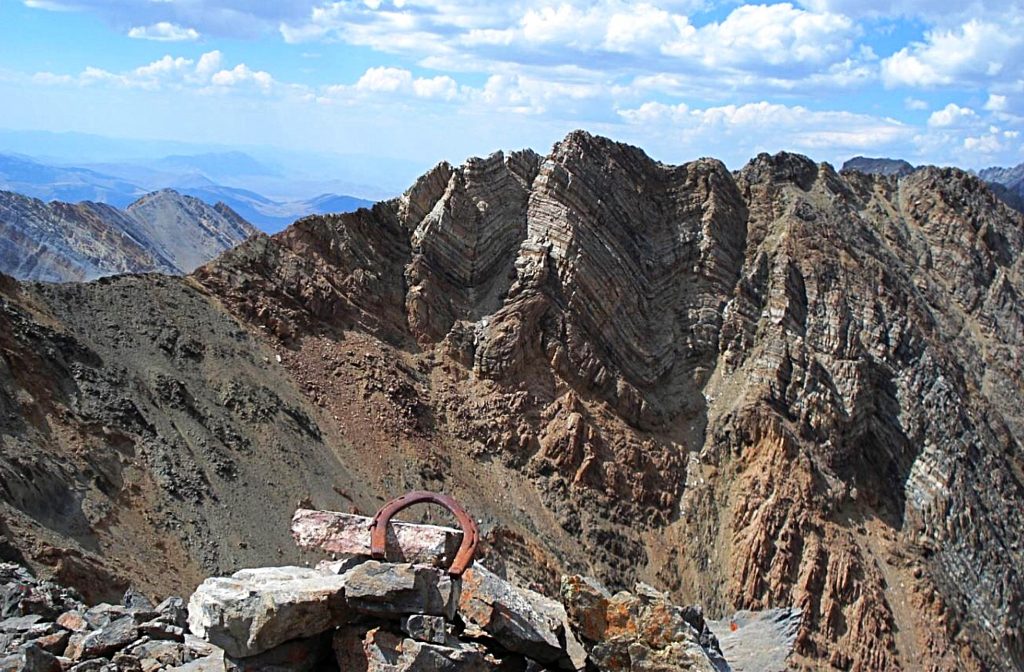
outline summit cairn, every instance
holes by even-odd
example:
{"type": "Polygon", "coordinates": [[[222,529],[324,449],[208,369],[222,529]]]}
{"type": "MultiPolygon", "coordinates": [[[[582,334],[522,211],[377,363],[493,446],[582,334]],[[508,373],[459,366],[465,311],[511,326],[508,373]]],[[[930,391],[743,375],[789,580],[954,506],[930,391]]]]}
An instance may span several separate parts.
{"type": "MultiPolygon", "coordinates": [[[[310,670],[335,669],[373,672],[511,670],[618,670],[670,669],[729,670],[698,611],[691,613],[668,604],[663,595],[644,595],[643,600],[658,601],[657,612],[668,614],[663,633],[650,618],[638,622],[631,611],[617,628],[587,627],[595,618],[605,623],[617,617],[608,613],[609,600],[580,601],[577,591],[562,591],[571,598],[572,618],[561,601],[518,587],[474,561],[477,532],[474,521],[452,499],[430,493],[410,493],[384,506],[375,518],[335,512],[298,509],[292,519],[292,533],[300,548],[332,554],[314,568],[285,567],[242,570],[227,578],[208,578],[190,598],[188,623],[193,634],[222,649],[227,670],[310,670]],[[408,505],[425,501],[443,504],[455,513],[463,529],[389,521],[392,514],[408,505]],[[626,642],[622,628],[632,631],[626,642]]],[[[590,578],[566,577],[567,585],[586,585],[602,595],[611,595],[590,578]]]]}
{"type": "Polygon", "coordinates": [[[384,507],[374,518],[300,508],[293,516],[292,533],[301,548],[331,554],[314,568],[289,566],[243,569],[227,577],[208,577],[187,601],[171,596],[158,604],[130,588],[120,604],[86,605],[75,591],[35,577],[20,565],[0,563],[0,672],[350,672],[475,672],[494,669],[514,672],[567,671],[621,672],[783,670],[802,617],[797,609],[735,615],[721,647],[699,608],[675,606],[664,594],[645,584],[613,594],[591,577],[563,576],[558,600],[515,585],[475,560],[477,525],[453,500],[430,493],[412,493],[384,507]],[[440,503],[454,510],[462,529],[390,521],[391,515],[409,504],[424,501],[440,503]]]}

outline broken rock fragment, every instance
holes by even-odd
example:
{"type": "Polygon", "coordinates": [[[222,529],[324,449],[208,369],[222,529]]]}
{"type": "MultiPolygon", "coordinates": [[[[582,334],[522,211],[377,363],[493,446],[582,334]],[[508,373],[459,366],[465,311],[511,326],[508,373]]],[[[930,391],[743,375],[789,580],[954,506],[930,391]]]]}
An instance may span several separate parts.
{"type": "Polygon", "coordinates": [[[209,641],[234,657],[254,656],[286,641],[316,635],[344,621],[345,606],[343,593],[347,577],[326,575],[314,570],[296,567],[279,567],[239,571],[230,578],[209,578],[201,584],[190,599],[188,623],[192,633],[209,641]]]}
{"type": "Polygon", "coordinates": [[[458,583],[441,570],[421,565],[382,563],[371,560],[356,566],[345,574],[345,599],[350,609],[363,614],[385,617],[418,614],[441,616],[451,620],[454,616],[459,603],[458,583]]]}
{"type": "Polygon", "coordinates": [[[558,602],[533,591],[515,587],[477,563],[463,574],[459,611],[467,626],[466,635],[485,635],[493,638],[510,651],[520,653],[543,663],[556,663],[564,669],[584,669],[586,653],[569,627],[565,608],[558,602]]]}
{"type": "Polygon", "coordinates": [[[705,629],[702,616],[697,624],[700,630],[689,622],[700,615],[671,603],[666,595],[645,584],[638,584],[632,593],[622,591],[613,595],[590,578],[574,576],[562,578],[561,594],[572,622],[588,646],[590,660],[603,672],[652,672],[666,670],[692,670],[706,672],[728,669],[718,650],[702,647],[702,634],[705,629]]]}
{"type": "Polygon", "coordinates": [[[453,639],[449,646],[417,641],[382,629],[350,626],[338,630],[334,637],[334,648],[339,668],[343,670],[357,670],[369,672],[488,672],[498,667],[498,660],[488,655],[483,647],[453,639]]]}

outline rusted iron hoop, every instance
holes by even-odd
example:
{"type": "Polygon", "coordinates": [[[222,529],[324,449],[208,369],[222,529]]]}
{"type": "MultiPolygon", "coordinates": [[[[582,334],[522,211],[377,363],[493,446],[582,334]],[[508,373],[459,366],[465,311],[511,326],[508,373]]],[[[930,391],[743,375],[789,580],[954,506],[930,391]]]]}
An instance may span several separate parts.
{"type": "Polygon", "coordinates": [[[454,577],[459,577],[472,563],[477,547],[479,534],[476,523],[459,503],[448,495],[426,491],[411,491],[386,503],[375,515],[370,525],[371,537],[371,557],[380,560],[385,558],[387,527],[390,520],[396,513],[412,505],[419,503],[434,503],[445,507],[455,515],[463,532],[462,542],[447,572],[454,577]]]}

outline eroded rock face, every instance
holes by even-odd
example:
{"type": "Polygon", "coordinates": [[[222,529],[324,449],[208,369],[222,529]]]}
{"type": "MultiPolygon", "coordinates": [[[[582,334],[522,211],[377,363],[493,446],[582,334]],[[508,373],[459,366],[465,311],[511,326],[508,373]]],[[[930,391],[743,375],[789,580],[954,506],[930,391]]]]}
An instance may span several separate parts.
{"type": "Polygon", "coordinates": [[[659,165],[635,148],[574,132],[546,155],[504,155],[430,171],[401,198],[345,216],[306,218],[275,238],[256,238],[182,281],[134,278],[56,289],[0,283],[0,411],[12,419],[4,453],[4,536],[35,562],[51,566],[140,568],[118,554],[118,528],[176,539],[164,550],[134,549],[190,568],[191,582],[216,568],[261,563],[259,553],[298,563],[286,536],[294,500],[307,494],[320,506],[369,514],[396,492],[419,488],[451,491],[480,519],[489,550],[509,575],[553,588],[562,573],[588,573],[616,589],[644,581],[720,619],[739,609],[801,608],[796,663],[858,669],[1011,669],[1024,665],[1022,466],[1024,384],[1018,356],[1024,346],[1024,222],[970,174],[926,168],[899,179],[835,171],[794,154],[760,155],[734,174],[707,158],[681,166],[659,165]]]}

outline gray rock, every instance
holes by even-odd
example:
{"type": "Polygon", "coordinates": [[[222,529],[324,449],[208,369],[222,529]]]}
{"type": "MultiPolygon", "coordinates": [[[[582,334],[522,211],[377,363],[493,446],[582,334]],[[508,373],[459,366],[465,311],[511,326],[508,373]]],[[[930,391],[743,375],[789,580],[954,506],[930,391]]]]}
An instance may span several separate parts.
{"type": "Polygon", "coordinates": [[[585,652],[569,627],[565,608],[559,603],[536,592],[517,588],[477,563],[463,575],[459,611],[467,625],[466,635],[493,637],[505,648],[545,663],[558,663],[570,669],[581,669],[585,663],[585,652]]]}
{"type": "Polygon", "coordinates": [[[97,658],[78,663],[70,668],[69,672],[120,672],[115,664],[108,659],[102,658],[97,658]]]}
{"type": "Polygon", "coordinates": [[[167,598],[155,607],[155,611],[159,614],[158,619],[169,624],[184,628],[187,627],[187,608],[183,599],[177,596],[173,596],[167,598]]]}
{"type": "Polygon", "coordinates": [[[129,614],[128,610],[124,606],[102,603],[92,607],[85,611],[84,618],[92,628],[101,628],[116,620],[118,620],[129,614]]]}
{"type": "Polygon", "coordinates": [[[141,660],[136,656],[122,652],[117,652],[112,658],[112,662],[120,672],[145,672],[141,660]]]}
{"type": "Polygon", "coordinates": [[[30,644],[22,648],[20,653],[0,659],[0,669],[4,672],[60,672],[62,668],[59,660],[51,653],[34,644],[30,644]]]}
{"type": "Polygon", "coordinates": [[[487,654],[482,647],[454,640],[449,647],[409,639],[382,629],[355,626],[341,628],[334,635],[334,650],[340,670],[364,670],[368,672],[479,672],[494,670],[499,662],[487,654]]]}
{"type": "Polygon", "coordinates": [[[130,587],[125,593],[123,597],[123,605],[130,611],[154,611],[154,606],[151,600],[141,593],[130,587]]]}
{"type": "Polygon", "coordinates": [[[171,641],[144,641],[130,647],[125,653],[138,659],[143,669],[147,671],[172,666],[181,665],[198,656],[191,655],[187,647],[171,641]]]}
{"type": "Polygon", "coordinates": [[[139,625],[139,632],[155,640],[171,640],[179,642],[184,642],[185,631],[184,628],[157,620],[153,620],[139,625]]]}
{"type": "Polygon", "coordinates": [[[17,633],[26,632],[40,621],[42,620],[42,616],[35,614],[31,614],[26,616],[12,617],[6,619],[0,622],[0,632],[17,633]]]}
{"type": "Polygon", "coordinates": [[[445,618],[438,616],[430,616],[419,614],[414,614],[401,618],[400,629],[415,640],[431,643],[444,644],[448,638],[445,618]]]}
{"type": "Polygon", "coordinates": [[[343,591],[347,577],[326,575],[309,569],[294,567],[281,567],[240,571],[230,578],[210,578],[201,584],[189,600],[189,626],[192,633],[222,648],[230,656],[243,657],[256,655],[287,641],[319,634],[343,619],[346,611],[343,591]]]}
{"type": "Polygon", "coordinates": [[[422,565],[396,564],[368,561],[353,568],[346,574],[345,597],[349,607],[359,613],[384,617],[411,614],[422,614],[442,616],[452,620],[458,606],[459,594],[458,586],[444,571],[422,565]]]}
{"type": "Polygon", "coordinates": [[[289,641],[255,656],[242,658],[237,658],[224,655],[224,669],[228,672],[314,672],[322,669],[322,664],[331,657],[331,634],[327,632],[312,637],[289,641]]]}
{"type": "Polygon", "coordinates": [[[83,636],[79,632],[71,638],[65,655],[75,660],[85,660],[108,656],[130,645],[138,639],[139,633],[134,619],[130,616],[124,616],[119,619],[110,623],[99,630],[83,636]]]}
{"type": "Polygon", "coordinates": [[[225,672],[225,665],[223,653],[220,653],[202,657],[184,664],[184,665],[167,668],[168,672],[225,672]]]}

